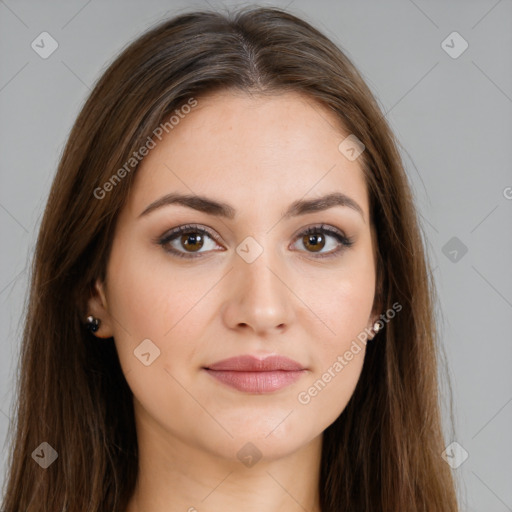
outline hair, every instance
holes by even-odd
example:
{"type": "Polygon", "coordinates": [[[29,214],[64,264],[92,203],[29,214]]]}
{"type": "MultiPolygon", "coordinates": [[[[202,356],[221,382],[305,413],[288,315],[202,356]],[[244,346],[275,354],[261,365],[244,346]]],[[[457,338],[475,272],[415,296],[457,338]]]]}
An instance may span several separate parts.
{"type": "Polygon", "coordinates": [[[184,13],[159,23],[125,48],[98,80],[72,128],[49,195],[34,254],[18,372],[15,407],[16,424],[10,447],[3,512],[124,511],[134,490],[138,469],[138,450],[131,391],[123,375],[112,338],[100,342],[83,326],[94,281],[104,279],[117,219],[131,189],[137,166],[123,174],[123,179],[109,187],[108,197],[101,199],[96,191],[116,174],[140,147],[155,139],[155,128],[192,98],[221,90],[259,94],[302,93],[332,111],[348,133],[353,134],[366,146],[359,159],[369,195],[370,216],[377,235],[376,311],[386,311],[398,302],[403,308],[367,346],[363,368],[355,390],[343,413],[323,432],[319,490],[322,512],[397,512],[457,512],[456,486],[450,469],[440,455],[444,449],[438,371],[440,348],[434,312],[436,293],[412,194],[395,139],[372,93],[348,57],[329,39],[305,21],[279,8],[246,8],[230,12],[199,11],[184,13]],[[42,442],[48,442],[58,453],[57,461],[44,470],[30,456],[42,442]]]}

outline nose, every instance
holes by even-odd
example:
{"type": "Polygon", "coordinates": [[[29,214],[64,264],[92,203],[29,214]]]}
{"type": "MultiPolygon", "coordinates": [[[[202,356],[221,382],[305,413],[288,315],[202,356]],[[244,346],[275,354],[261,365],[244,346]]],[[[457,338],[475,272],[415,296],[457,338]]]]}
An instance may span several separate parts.
{"type": "Polygon", "coordinates": [[[249,331],[260,336],[264,336],[282,333],[288,330],[295,318],[294,302],[295,298],[288,279],[289,275],[285,270],[283,264],[278,264],[275,258],[270,258],[270,250],[265,250],[254,262],[248,263],[236,255],[235,268],[229,274],[228,293],[223,309],[223,319],[228,328],[243,331],[249,331]]]}

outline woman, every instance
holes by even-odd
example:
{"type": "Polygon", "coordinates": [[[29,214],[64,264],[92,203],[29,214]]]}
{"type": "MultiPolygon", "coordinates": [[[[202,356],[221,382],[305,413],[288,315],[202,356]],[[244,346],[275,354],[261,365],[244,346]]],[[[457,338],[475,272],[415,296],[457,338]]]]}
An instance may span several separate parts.
{"type": "Polygon", "coordinates": [[[277,8],[252,8],[233,13],[192,12],[164,22],[131,44],[103,74],[75,123],[53,184],[38,238],[21,360],[17,423],[2,511],[89,511],[156,512],[180,510],[353,511],[456,512],[456,494],[450,469],[440,456],[444,448],[437,380],[437,336],[433,317],[434,291],[410,189],[392,133],[367,86],[350,61],[331,41],[305,22],[277,8]]]}

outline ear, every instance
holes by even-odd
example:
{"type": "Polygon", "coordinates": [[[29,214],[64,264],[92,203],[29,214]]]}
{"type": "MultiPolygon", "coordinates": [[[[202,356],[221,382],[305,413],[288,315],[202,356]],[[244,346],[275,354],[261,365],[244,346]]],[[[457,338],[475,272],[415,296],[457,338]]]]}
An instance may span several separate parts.
{"type": "Polygon", "coordinates": [[[97,337],[102,338],[109,338],[113,336],[113,329],[112,318],[109,312],[105,291],[105,285],[98,279],[95,283],[91,291],[91,295],[88,300],[88,312],[87,316],[90,315],[100,320],[99,329],[93,334],[97,337]]]}

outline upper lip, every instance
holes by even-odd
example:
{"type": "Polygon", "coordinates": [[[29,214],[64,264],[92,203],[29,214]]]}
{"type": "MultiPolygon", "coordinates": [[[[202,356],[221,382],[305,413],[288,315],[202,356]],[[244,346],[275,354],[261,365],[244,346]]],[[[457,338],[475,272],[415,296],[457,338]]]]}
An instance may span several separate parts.
{"type": "Polygon", "coordinates": [[[260,358],[250,355],[243,355],[222,360],[207,366],[206,369],[222,371],[234,371],[261,372],[282,370],[287,371],[297,371],[306,369],[300,363],[284,356],[278,355],[271,355],[264,358],[260,358]]]}

